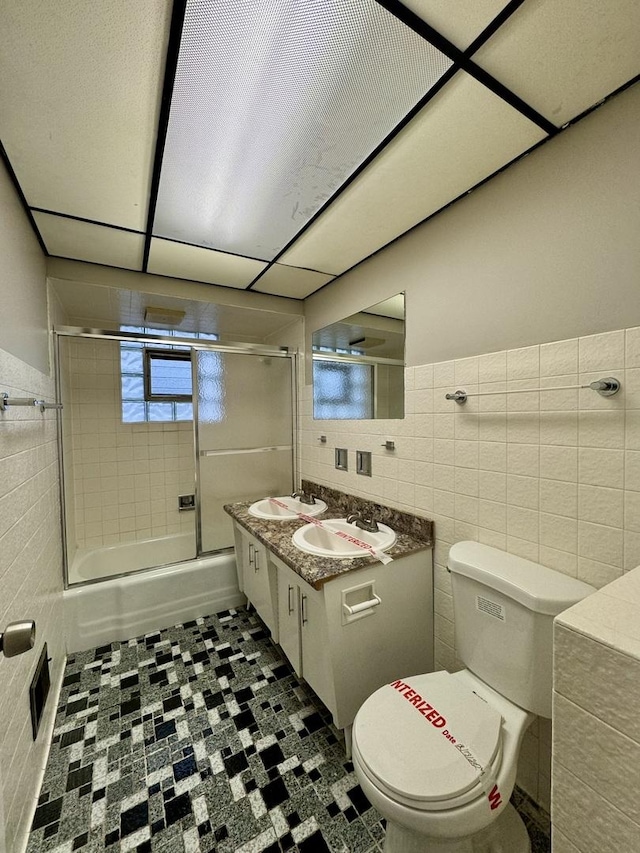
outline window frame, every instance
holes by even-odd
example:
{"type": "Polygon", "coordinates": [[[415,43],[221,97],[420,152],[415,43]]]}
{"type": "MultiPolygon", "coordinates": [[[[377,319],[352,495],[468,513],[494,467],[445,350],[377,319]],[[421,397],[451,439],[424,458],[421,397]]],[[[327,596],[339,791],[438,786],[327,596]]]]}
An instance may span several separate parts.
{"type": "Polygon", "coordinates": [[[149,347],[143,347],[143,368],[144,402],[165,402],[192,403],[193,399],[193,394],[186,395],[174,394],[154,394],[151,389],[152,371],[152,360],[155,358],[161,358],[164,360],[172,360],[192,363],[192,355],[191,350],[173,350],[161,348],[149,347]]]}

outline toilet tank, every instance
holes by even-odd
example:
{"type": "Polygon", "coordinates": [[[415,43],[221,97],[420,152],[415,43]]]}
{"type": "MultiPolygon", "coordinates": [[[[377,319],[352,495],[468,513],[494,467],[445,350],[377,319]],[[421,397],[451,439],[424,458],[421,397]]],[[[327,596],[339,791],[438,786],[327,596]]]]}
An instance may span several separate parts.
{"type": "Polygon", "coordinates": [[[448,565],[451,574],[453,593],[456,651],[465,666],[484,682],[522,708],[545,717],[551,717],[552,686],[552,654],[553,620],[556,615],[596,590],[590,585],[536,563],[479,543],[464,541],[453,545],[450,550],[448,565]]]}

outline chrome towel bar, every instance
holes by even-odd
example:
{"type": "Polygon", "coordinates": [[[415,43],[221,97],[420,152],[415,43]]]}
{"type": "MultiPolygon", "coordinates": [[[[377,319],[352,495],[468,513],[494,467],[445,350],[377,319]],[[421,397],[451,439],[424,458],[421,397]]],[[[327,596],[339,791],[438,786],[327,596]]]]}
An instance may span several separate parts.
{"type": "Polygon", "coordinates": [[[63,403],[48,402],[31,397],[10,397],[6,392],[0,395],[0,411],[4,411],[10,407],[17,407],[21,406],[38,407],[42,413],[46,409],[63,409],[63,403]]]}
{"type": "Polygon", "coordinates": [[[587,384],[579,385],[558,386],[542,388],[525,388],[511,389],[500,391],[492,391],[468,393],[463,390],[458,390],[452,393],[447,393],[445,396],[447,400],[452,400],[460,404],[464,404],[469,397],[498,395],[502,394],[525,393],[566,390],[588,389],[593,390],[603,396],[607,397],[615,395],[620,389],[621,386],[620,381],[613,377],[607,377],[587,384]]]}

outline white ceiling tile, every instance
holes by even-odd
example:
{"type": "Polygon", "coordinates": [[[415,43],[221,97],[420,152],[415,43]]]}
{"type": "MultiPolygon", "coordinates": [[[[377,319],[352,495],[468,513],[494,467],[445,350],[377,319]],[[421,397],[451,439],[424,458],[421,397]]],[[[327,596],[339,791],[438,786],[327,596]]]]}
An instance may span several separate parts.
{"type": "Polygon", "coordinates": [[[301,299],[305,298],[333,279],[333,275],[276,263],[260,278],[252,289],[256,291],[275,295],[301,299]]]}
{"type": "Polygon", "coordinates": [[[0,109],[3,143],[29,205],[137,230],[145,229],[171,5],[170,0],[102,0],[90,4],[83,0],[59,0],[44,4],[39,0],[0,3],[0,30],[3,42],[0,54],[0,109]]]}
{"type": "Polygon", "coordinates": [[[491,22],[502,10],[507,4],[506,0],[475,0],[471,3],[466,0],[403,0],[403,4],[459,48],[464,49],[470,45],[474,40],[491,22]]]}
{"type": "Polygon", "coordinates": [[[196,0],[188,4],[173,92],[153,229],[154,235],[271,261],[308,220],[447,71],[452,61],[374,0],[351,2],[319,2],[315,0],[196,0]]]}
{"type": "Polygon", "coordinates": [[[141,270],[144,246],[144,235],[125,231],[109,227],[34,211],[33,215],[50,255],[58,256],[128,269],[141,270]]]}
{"type": "Polygon", "coordinates": [[[459,72],[280,259],[283,263],[326,270],[339,274],[424,219],[522,153],[545,136],[543,131],[467,74],[459,72]]]}
{"type": "Polygon", "coordinates": [[[199,247],[174,242],[158,238],[152,238],[148,267],[148,272],[197,281],[233,287],[243,288],[250,284],[259,273],[266,268],[268,263],[199,247]]]}
{"type": "Polygon", "coordinates": [[[587,109],[640,73],[640,3],[636,0],[620,0],[605,2],[601,0],[539,0],[523,4],[504,25],[472,58],[555,124],[561,126],[587,109]]]}

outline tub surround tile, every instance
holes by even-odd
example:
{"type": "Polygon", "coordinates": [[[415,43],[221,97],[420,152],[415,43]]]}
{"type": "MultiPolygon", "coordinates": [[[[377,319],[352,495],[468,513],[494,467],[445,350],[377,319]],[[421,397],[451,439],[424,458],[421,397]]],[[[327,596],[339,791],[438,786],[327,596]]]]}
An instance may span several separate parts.
{"type": "MultiPolygon", "coordinates": [[[[341,559],[319,557],[300,551],[291,541],[293,533],[306,523],[298,519],[289,521],[271,521],[254,517],[247,511],[252,502],[240,502],[224,506],[225,511],[246,530],[253,535],[314,588],[318,588],[332,578],[350,571],[368,566],[377,562],[374,557],[368,556],[359,558],[341,559]]],[[[367,517],[371,516],[392,528],[397,534],[396,543],[386,551],[393,559],[433,547],[433,522],[427,519],[303,480],[301,487],[327,503],[327,509],[317,519],[342,518],[356,511],[367,517]]],[[[355,536],[358,530],[354,526],[355,536]]]]}

